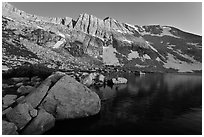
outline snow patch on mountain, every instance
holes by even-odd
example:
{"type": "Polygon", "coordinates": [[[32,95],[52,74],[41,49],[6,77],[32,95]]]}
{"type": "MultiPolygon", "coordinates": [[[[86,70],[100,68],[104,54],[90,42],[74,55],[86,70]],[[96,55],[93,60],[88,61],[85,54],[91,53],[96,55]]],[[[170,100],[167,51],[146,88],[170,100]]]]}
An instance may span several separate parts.
{"type": "Polygon", "coordinates": [[[135,25],[133,25],[126,23],[125,24],[129,26],[138,32],[139,32],[139,28],[134,26],[135,25]]]}
{"type": "MultiPolygon", "coordinates": [[[[158,34],[154,34],[150,32],[144,31],[139,33],[142,35],[148,35],[162,37],[166,35],[167,36],[175,37],[176,38],[181,38],[179,37],[174,35],[170,32],[171,30],[171,28],[169,27],[164,26],[160,28],[162,28],[162,33],[158,34]]],[[[144,26],[143,25],[143,27],[144,27],[144,26]]]]}
{"type": "Polygon", "coordinates": [[[103,57],[102,55],[104,64],[111,65],[120,65],[118,58],[116,56],[117,51],[115,47],[114,49],[112,45],[107,46],[109,47],[103,47],[103,57]]]}
{"type": "Polygon", "coordinates": [[[129,50],[132,52],[130,53],[129,53],[127,58],[128,60],[132,60],[134,58],[138,58],[142,60],[143,61],[145,61],[147,59],[151,59],[150,56],[149,56],[146,54],[142,55],[144,56],[139,56],[139,53],[136,51],[129,50]]]}
{"type": "Polygon", "coordinates": [[[164,62],[158,57],[155,59],[159,62],[164,62]]]}
{"type": "Polygon", "coordinates": [[[178,38],[180,38],[180,37],[173,35],[170,31],[172,30],[170,29],[172,28],[164,26],[162,27],[163,29],[163,33],[162,31],[161,36],[167,35],[170,36],[178,38]]]}
{"type": "Polygon", "coordinates": [[[134,58],[140,58],[139,53],[136,51],[129,50],[132,52],[128,54],[128,58],[126,59],[131,60],[134,58]]]}
{"type": "Polygon", "coordinates": [[[182,61],[178,60],[175,56],[169,53],[166,54],[168,54],[167,56],[168,60],[167,58],[167,63],[166,63],[162,66],[166,68],[170,69],[168,68],[178,69],[178,72],[193,72],[193,70],[202,70],[202,64],[197,62],[195,63],[189,63],[182,61]]]}
{"type": "Polygon", "coordinates": [[[147,67],[147,66],[136,64],[135,67],[143,68],[147,67]]]}
{"type": "Polygon", "coordinates": [[[143,57],[145,59],[151,59],[150,56],[149,56],[146,54],[144,54],[143,57]]]}
{"type": "Polygon", "coordinates": [[[65,35],[59,32],[58,31],[58,35],[64,38],[65,38],[65,35]]]}
{"type": "Polygon", "coordinates": [[[202,49],[202,46],[198,44],[200,43],[191,43],[189,42],[186,44],[194,46],[197,48],[202,49]]]}
{"type": "Polygon", "coordinates": [[[132,41],[125,39],[123,39],[123,42],[126,42],[132,44],[130,43],[134,43],[132,41]]]}
{"type": "Polygon", "coordinates": [[[160,53],[152,46],[151,45],[148,41],[145,41],[148,46],[154,51],[158,53],[160,53]]]}
{"type": "Polygon", "coordinates": [[[44,30],[45,29],[40,26],[37,26],[38,29],[40,29],[44,30]]]}
{"type": "Polygon", "coordinates": [[[58,48],[65,42],[67,41],[64,39],[62,40],[57,42],[53,47],[54,48],[58,48]]]}

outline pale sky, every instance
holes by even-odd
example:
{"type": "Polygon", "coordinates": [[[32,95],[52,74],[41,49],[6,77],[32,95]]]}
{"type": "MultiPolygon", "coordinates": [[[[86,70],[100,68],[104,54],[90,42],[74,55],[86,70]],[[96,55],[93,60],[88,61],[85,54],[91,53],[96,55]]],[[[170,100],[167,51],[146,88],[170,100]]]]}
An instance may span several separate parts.
{"type": "Polygon", "coordinates": [[[78,18],[79,14],[83,13],[87,13],[95,16],[101,19],[103,19],[108,16],[114,18],[120,22],[127,23],[134,25],[151,25],[156,24],[163,25],[167,25],[176,27],[184,31],[200,35],[202,35],[202,3],[200,2],[141,2],[75,2],[77,3],[71,2],[9,2],[13,5],[19,9],[24,11],[28,13],[42,16],[59,17],[66,17],[64,16],[70,17],[74,19],[78,18]]]}

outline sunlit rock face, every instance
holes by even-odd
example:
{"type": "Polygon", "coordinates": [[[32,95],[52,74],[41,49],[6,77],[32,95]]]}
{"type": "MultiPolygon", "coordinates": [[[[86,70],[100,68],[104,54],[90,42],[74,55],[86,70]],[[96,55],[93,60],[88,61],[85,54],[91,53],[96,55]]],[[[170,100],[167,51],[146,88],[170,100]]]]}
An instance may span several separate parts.
{"type": "Polygon", "coordinates": [[[100,19],[94,16],[85,13],[79,15],[78,19],[74,20],[68,17],[57,18],[43,17],[29,14],[14,7],[8,3],[2,3],[2,39],[3,61],[3,65],[9,68],[20,65],[26,62],[33,64],[36,63],[45,63],[54,67],[60,67],[66,69],[74,67],[83,68],[89,67],[94,68],[97,66],[108,65],[119,66],[128,68],[132,68],[136,70],[170,72],[200,72],[202,69],[202,37],[200,36],[185,32],[174,27],[169,26],[151,25],[142,26],[123,23],[110,17],[100,19]]]}

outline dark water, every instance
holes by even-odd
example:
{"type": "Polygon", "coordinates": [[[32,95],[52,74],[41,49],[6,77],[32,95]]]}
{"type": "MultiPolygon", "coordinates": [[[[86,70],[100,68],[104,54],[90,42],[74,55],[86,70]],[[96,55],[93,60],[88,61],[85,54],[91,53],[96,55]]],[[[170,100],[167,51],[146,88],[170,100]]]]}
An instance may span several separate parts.
{"type": "Polygon", "coordinates": [[[45,134],[93,134],[97,135],[104,134],[142,134],[146,135],[155,134],[172,135],[183,134],[183,135],[190,134],[202,134],[202,75],[189,75],[167,74],[164,75],[160,74],[147,74],[143,76],[137,77],[133,75],[124,75],[128,80],[128,84],[121,85],[110,87],[103,87],[99,89],[94,89],[98,94],[102,100],[102,107],[100,112],[98,115],[87,118],[79,119],[75,120],[57,121],[55,127],[45,134]]]}

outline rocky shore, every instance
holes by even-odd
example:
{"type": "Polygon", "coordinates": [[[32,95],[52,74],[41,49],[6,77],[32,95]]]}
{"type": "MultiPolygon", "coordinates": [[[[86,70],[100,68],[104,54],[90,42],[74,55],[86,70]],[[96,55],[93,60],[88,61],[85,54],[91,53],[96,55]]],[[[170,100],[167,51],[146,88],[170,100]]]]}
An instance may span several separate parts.
{"type": "MultiPolygon", "coordinates": [[[[101,104],[101,100],[97,94],[89,88],[92,87],[100,87],[106,85],[111,86],[115,84],[127,84],[127,79],[123,77],[119,74],[124,72],[124,70],[120,70],[116,68],[87,70],[80,71],[78,70],[57,71],[46,69],[48,68],[40,69],[37,67],[24,67],[20,66],[22,67],[11,70],[3,71],[2,98],[3,98],[2,105],[2,118],[3,116],[2,130],[4,135],[11,134],[42,134],[50,129],[55,126],[55,121],[57,120],[74,119],[92,116],[100,112],[101,104]],[[117,71],[117,74],[112,73],[117,71]]],[[[135,74],[139,75],[139,72],[135,72],[135,74]]]]}

